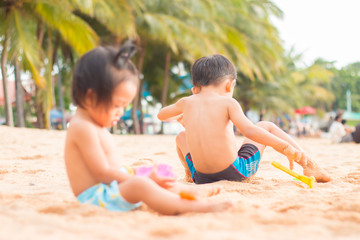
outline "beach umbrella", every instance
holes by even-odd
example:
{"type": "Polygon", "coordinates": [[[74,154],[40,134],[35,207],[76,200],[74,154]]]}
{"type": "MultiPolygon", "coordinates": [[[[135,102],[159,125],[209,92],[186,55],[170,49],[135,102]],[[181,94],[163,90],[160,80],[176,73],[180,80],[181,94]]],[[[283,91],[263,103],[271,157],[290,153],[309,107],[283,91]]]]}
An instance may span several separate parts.
{"type": "Polygon", "coordinates": [[[315,114],[316,112],[317,111],[313,108],[309,106],[306,106],[299,109],[296,109],[295,112],[297,114],[304,115],[315,114]]]}

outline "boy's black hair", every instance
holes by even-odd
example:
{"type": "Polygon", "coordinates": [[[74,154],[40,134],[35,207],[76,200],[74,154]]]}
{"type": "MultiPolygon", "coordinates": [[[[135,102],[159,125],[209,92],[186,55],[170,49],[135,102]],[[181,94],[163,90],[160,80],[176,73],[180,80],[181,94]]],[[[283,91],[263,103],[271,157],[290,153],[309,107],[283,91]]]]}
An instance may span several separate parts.
{"type": "Polygon", "coordinates": [[[108,107],[112,102],[112,95],[113,91],[117,85],[126,80],[134,80],[138,86],[139,79],[138,76],[138,72],[136,68],[129,58],[135,53],[136,49],[135,44],[131,42],[127,42],[118,50],[112,47],[98,47],[84,54],[79,60],[74,70],[72,86],[72,95],[73,103],[78,106],[84,108],[84,100],[89,89],[93,90],[96,95],[97,104],[101,103],[108,107]]]}
{"type": "Polygon", "coordinates": [[[230,60],[229,60],[224,56],[219,54],[215,54],[197,59],[191,68],[193,85],[196,87],[212,85],[216,85],[224,80],[224,76],[229,76],[236,80],[237,74],[235,67],[230,60]]]}

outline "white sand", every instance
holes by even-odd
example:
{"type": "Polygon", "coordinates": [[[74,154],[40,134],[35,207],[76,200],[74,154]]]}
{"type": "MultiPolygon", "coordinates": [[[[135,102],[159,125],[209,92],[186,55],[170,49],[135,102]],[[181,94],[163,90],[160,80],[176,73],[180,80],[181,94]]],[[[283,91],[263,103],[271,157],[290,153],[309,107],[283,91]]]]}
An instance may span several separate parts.
{"type": "MultiPolygon", "coordinates": [[[[326,139],[297,139],[306,152],[330,173],[334,179],[329,183],[318,184],[312,189],[290,176],[271,166],[270,162],[276,160],[288,167],[286,158],[269,148],[265,152],[257,175],[248,182],[218,182],[224,188],[219,195],[211,197],[207,201],[232,200],[235,206],[231,209],[220,213],[194,214],[186,214],[178,216],[163,216],[153,212],[146,207],[127,213],[111,212],[98,207],[79,204],[70,190],[64,166],[63,155],[65,132],[14,128],[0,126],[0,239],[168,239],[360,239],[360,145],[352,144],[333,145],[326,139]]],[[[184,173],[175,151],[175,136],[115,136],[114,138],[119,149],[119,160],[129,164],[144,159],[150,159],[169,164],[173,166],[180,182],[184,182],[184,173]]],[[[297,166],[294,170],[301,173],[301,169],[297,166]]]]}

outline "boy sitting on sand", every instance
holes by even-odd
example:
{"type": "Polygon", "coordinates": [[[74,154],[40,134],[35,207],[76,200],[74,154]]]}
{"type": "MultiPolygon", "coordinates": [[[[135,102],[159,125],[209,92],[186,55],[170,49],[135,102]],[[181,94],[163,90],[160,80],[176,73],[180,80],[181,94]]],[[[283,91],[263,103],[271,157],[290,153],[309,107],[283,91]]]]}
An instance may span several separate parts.
{"type": "Polygon", "coordinates": [[[139,82],[137,70],[128,58],[133,54],[135,47],[129,43],[117,52],[112,48],[99,47],[83,55],[78,62],[74,72],[72,93],[73,101],[78,107],[75,115],[72,119],[67,132],[65,147],[65,163],[68,176],[73,192],[80,202],[98,205],[114,211],[129,211],[138,207],[143,202],[156,211],[165,214],[174,214],[188,212],[206,212],[223,210],[231,206],[229,202],[214,203],[197,200],[193,201],[182,199],[176,192],[180,190],[189,191],[192,195],[196,192],[209,195],[217,192],[217,190],[207,189],[192,191],[184,185],[180,186],[175,184],[175,178],[170,176],[161,177],[157,175],[158,171],[154,170],[149,177],[134,176],[134,168],[120,168],[116,160],[115,145],[110,134],[106,128],[115,125],[122,115],[126,106],[133,100],[137,92],[139,82]]]}
{"type": "Polygon", "coordinates": [[[304,155],[303,151],[294,140],[274,124],[270,122],[262,121],[254,125],[244,114],[238,102],[232,98],[237,76],[236,68],[228,59],[221,55],[211,55],[197,60],[192,67],[193,95],[181,99],[174,104],[164,108],[158,113],[158,118],[163,121],[176,118],[185,128],[185,132],[181,132],[176,138],[177,150],[181,162],[185,168],[186,178],[199,184],[204,183],[209,183],[222,180],[241,181],[255,174],[265,147],[270,146],[287,157],[293,170],[293,160],[303,167],[304,174],[308,176],[314,176],[318,182],[330,182],[330,176],[313,161],[304,155]],[[233,129],[233,123],[245,137],[244,141],[240,149],[236,149],[236,140],[233,129]]]}

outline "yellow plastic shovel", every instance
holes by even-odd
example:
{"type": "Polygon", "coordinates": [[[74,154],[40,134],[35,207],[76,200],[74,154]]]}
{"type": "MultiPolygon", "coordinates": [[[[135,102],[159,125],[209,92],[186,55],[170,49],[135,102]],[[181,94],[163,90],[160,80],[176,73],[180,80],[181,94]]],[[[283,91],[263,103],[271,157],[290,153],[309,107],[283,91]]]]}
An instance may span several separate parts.
{"type": "Polygon", "coordinates": [[[286,167],[275,161],[274,160],[271,164],[275,167],[281,170],[298,179],[309,186],[311,188],[313,188],[315,182],[315,178],[312,176],[308,177],[303,175],[301,175],[286,167]]]}

